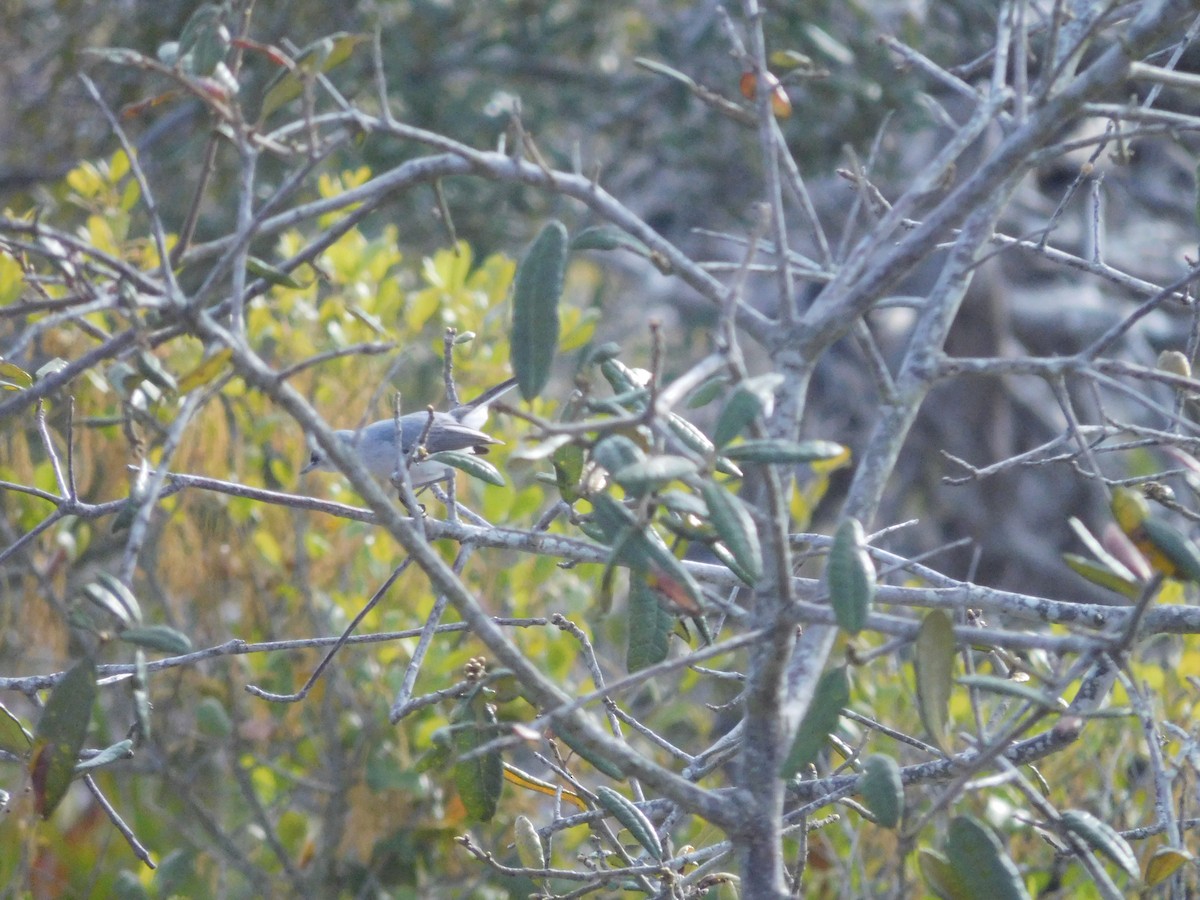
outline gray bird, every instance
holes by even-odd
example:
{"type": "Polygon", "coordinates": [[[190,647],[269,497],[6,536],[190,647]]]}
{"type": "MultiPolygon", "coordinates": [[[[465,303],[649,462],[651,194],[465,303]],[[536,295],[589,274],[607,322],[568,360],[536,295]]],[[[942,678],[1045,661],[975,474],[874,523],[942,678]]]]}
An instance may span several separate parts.
{"type": "MultiPolygon", "coordinates": [[[[504,443],[479,430],[486,421],[491,403],[516,385],[516,378],[510,378],[485,392],[472,401],[445,412],[434,412],[431,424],[428,410],[404,414],[399,420],[402,434],[401,451],[406,458],[428,426],[424,447],[430,455],[445,451],[463,451],[486,454],[488,445],[504,443]]],[[[358,453],[359,459],[376,478],[388,481],[396,471],[397,453],[394,417],[369,424],[359,431],[337,430],[336,435],[358,453]]],[[[418,460],[409,466],[409,474],[413,487],[419,487],[445,479],[451,471],[445,464],[418,460]]],[[[308,464],[300,471],[301,475],[314,470],[337,471],[321,449],[313,448],[308,464]]]]}

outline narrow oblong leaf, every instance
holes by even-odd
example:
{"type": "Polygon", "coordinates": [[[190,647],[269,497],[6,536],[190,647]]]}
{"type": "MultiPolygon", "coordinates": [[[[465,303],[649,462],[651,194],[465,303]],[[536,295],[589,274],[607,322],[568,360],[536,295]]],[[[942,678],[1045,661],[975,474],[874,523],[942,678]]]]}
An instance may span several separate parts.
{"type": "Polygon", "coordinates": [[[81,590],[81,596],[112,615],[123,625],[132,624],[127,609],[113,593],[105,586],[96,581],[83,586],[81,590]]]}
{"type": "Polygon", "coordinates": [[[592,226],[578,233],[571,241],[571,249],[576,251],[589,250],[610,251],[620,249],[627,250],[648,259],[651,254],[650,248],[643,242],[633,237],[622,230],[609,226],[592,226]]]}
{"type": "Polygon", "coordinates": [[[687,408],[701,408],[716,399],[726,388],[731,383],[728,373],[722,372],[708,378],[695,389],[687,401],[687,408]]]}
{"type": "Polygon", "coordinates": [[[939,749],[945,750],[944,741],[949,714],[949,703],[953,680],[953,666],[955,650],[955,638],[951,619],[943,610],[932,610],[923,618],[915,643],[914,665],[919,716],[926,730],[939,749]]]}
{"type": "Polygon", "coordinates": [[[74,770],[76,774],[97,769],[117,761],[133,757],[133,740],[126,739],[108,747],[89,759],[77,763],[74,770]]]}
{"type": "Polygon", "coordinates": [[[64,797],[74,776],[75,763],[86,737],[96,693],[94,662],[86,657],[68,671],[50,693],[35,732],[34,749],[30,765],[30,774],[37,812],[44,819],[48,819],[64,797]]]}
{"type": "Polygon", "coordinates": [[[125,629],[119,633],[118,637],[125,642],[148,649],[176,655],[184,654],[191,651],[192,647],[191,641],[187,636],[175,629],[164,625],[152,625],[125,629]]]}
{"type": "Polygon", "coordinates": [[[246,270],[248,274],[263,279],[271,284],[294,289],[301,289],[306,286],[293,276],[259,258],[249,255],[246,260],[246,270]]]}
{"type": "Polygon", "coordinates": [[[1093,849],[1103,854],[1115,863],[1133,879],[1138,879],[1141,873],[1137,858],[1130,844],[1110,825],[1085,810],[1066,810],[1061,813],[1060,818],[1065,827],[1082,838],[1093,849]]]}
{"type": "Polygon", "coordinates": [[[619,434],[613,434],[602,439],[592,448],[592,459],[599,465],[611,473],[621,470],[646,460],[645,452],[631,439],[625,435],[619,434]]]}
{"type": "MultiPolygon", "coordinates": [[[[1068,524],[1099,563],[1117,574],[1122,578],[1131,581],[1138,581],[1138,576],[1129,568],[1126,563],[1116,558],[1106,547],[1103,539],[1095,536],[1079,518],[1073,516],[1068,519],[1068,524]]],[[[1144,577],[1149,579],[1149,571],[1144,577]]],[[[1124,537],[1124,532],[1117,531],[1124,537]]]]}
{"type": "Polygon", "coordinates": [[[701,493],[708,509],[711,523],[734,559],[750,579],[751,585],[762,577],[763,565],[761,549],[755,524],[745,504],[737,497],[713,481],[705,481],[701,487],[701,493]]]}
{"type": "Polygon", "coordinates": [[[151,707],[148,688],[148,678],[145,652],[138,648],[135,652],[134,671],[131,688],[135,718],[135,735],[143,744],[152,737],[151,707]]]}
{"type": "Polygon", "coordinates": [[[1065,710],[1070,706],[1065,699],[1048,694],[1030,685],[997,676],[977,675],[964,675],[956,679],[957,683],[967,687],[1002,694],[1024,700],[1051,710],[1065,710]]]}
{"type": "Polygon", "coordinates": [[[555,734],[577,755],[588,762],[601,773],[617,780],[623,780],[625,776],[623,770],[614,762],[590,752],[581,739],[569,726],[555,719],[553,726],[555,734]]]}
{"type": "Polygon", "coordinates": [[[860,789],[865,805],[875,816],[878,824],[886,828],[893,829],[897,827],[903,814],[905,797],[899,766],[893,758],[883,755],[873,755],[864,762],[864,772],[860,779],[860,789]]]}
{"type": "Polygon", "coordinates": [[[874,565],[867,552],[864,529],[856,518],[847,518],[837,529],[830,550],[825,575],[831,603],[839,626],[852,635],[860,632],[865,626],[876,590],[874,565]]]}
{"type": "Polygon", "coordinates": [[[773,409],[774,391],[783,381],[783,376],[776,373],[772,373],[747,379],[737,386],[726,401],[717,422],[714,439],[716,446],[722,448],[745,430],[748,425],[760,414],[768,417],[773,409]]]}
{"type": "Polygon", "coordinates": [[[790,751],[781,768],[781,777],[788,779],[815,760],[836,727],[842,710],[849,702],[849,680],[845,667],[838,667],[823,674],[816,688],[811,702],[799,726],[790,751]]]}
{"type": "Polygon", "coordinates": [[[599,527],[603,541],[613,548],[613,561],[646,573],[647,582],[652,587],[670,596],[672,600],[689,611],[698,612],[702,609],[701,591],[696,581],[669,549],[655,530],[647,526],[641,526],[632,512],[608,495],[600,494],[591,498],[593,505],[593,523],[599,527]]]}
{"type": "Polygon", "coordinates": [[[847,448],[835,442],[824,440],[814,440],[799,442],[782,439],[762,439],[760,440],[748,440],[725,449],[725,455],[736,462],[784,464],[800,464],[835,459],[847,452],[847,448]]]}
{"type": "Polygon", "coordinates": [[[689,449],[698,454],[706,457],[715,451],[715,445],[703,432],[692,423],[676,414],[672,414],[667,419],[668,425],[677,438],[689,449]]]}
{"type": "Polygon", "coordinates": [[[663,860],[664,850],[660,839],[651,822],[637,806],[618,792],[606,786],[601,786],[596,789],[597,799],[601,806],[610,813],[628,830],[633,837],[654,859],[663,860]]]}
{"type": "Polygon", "coordinates": [[[1128,579],[1104,565],[1077,554],[1063,553],[1062,558],[1068,567],[1089,582],[1116,592],[1132,600],[1137,599],[1142,589],[1137,582],[1128,579]]]}
{"type": "Polygon", "coordinates": [[[613,356],[600,360],[601,372],[618,398],[625,398],[620,402],[627,407],[643,409],[647,394],[645,388],[649,374],[643,370],[634,370],[613,356]]]}
{"type": "Polygon", "coordinates": [[[672,482],[696,473],[698,468],[695,462],[685,457],[672,455],[658,455],[622,468],[613,473],[613,479],[630,494],[641,495],[661,488],[672,482]]]}
{"type": "Polygon", "coordinates": [[[530,246],[517,270],[513,290],[513,315],[510,336],[510,357],[521,394],[525,400],[532,400],[540,394],[548,381],[558,341],[559,323],[558,305],[562,294],[567,254],[567,230],[559,221],[552,221],[546,224],[530,246]]]}
{"type": "Polygon", "coordinates": [[[100,572],[96,579],[109,589],[125,610],[125,614],[121,619],[139,624],[142,620],[142,613],[135,595],[120,579],[108,572],[100,572]]]}
{"type": "Polygon", "coordinates": [[[497,737],[495,712],[486,704],[476,704],[467,700],[458,709],[454,717],[453,747],[457,757],[454,767],[455,784],[465,808],[472,818],[481,822],[489,821],[495,814],[504,783],[502,757],[498,751],[463,758],[468,754],[497,737]]]}
{"type": "Polygon", "coordinates": [[[716,558],[723,564],[737,577],[749,587],[754,587],[757,583],[758,577],[745,570],[727,547],[721,543],[714,543],[709,546],[716,558]]]}
{"type": "Polygon", "coordinates": [[[654,592],[637,573],[631,573],[628,606],[628,635],[626,665],[627,671],[631,673],[663,661],[669,653],[669,639],[675,623],[675,617],[662,606],[654,592]]]}
{"type": "Polygon", "coordinates": [[[523,815],[518,815],[514,823],[515,843],[522,866],[531,869],[545,869],[546,863],[543,846],[532,821],[523,815]]]}
{"type": "Polygon", "coordinates": [[[956,875],[970,897],[987,898],[991,900],[1029,900],[1030,896],[1015,864],[1005,851],[999,839],[991,829],[971,816],[956,816],[949,825],[946,855],[956,875]]]}
{"type": "Polygon", "coordinates": [[[504,777],[506,782],[520,788],[536,792],[552,798],[559,798],[573,805],[582,812],[588,811],[589,807],[580,795],[569,788],[540,779],[508,763],[504,763],[504,777]]]}
{"type": "Polygon", "coordinates": [[[503,487],[506,483],[503,476],[496,467],[479,456],[459,451],[442,451],[431,455],[425,461],[441,463],[463,471],[469,475],[490,484],[503,487]]]}

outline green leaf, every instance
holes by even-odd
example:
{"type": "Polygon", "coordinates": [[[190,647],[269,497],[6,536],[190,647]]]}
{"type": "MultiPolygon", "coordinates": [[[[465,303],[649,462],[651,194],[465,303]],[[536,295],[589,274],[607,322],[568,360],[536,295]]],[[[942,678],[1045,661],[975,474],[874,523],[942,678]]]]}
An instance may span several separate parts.
{"type": "Polygon", "coordinates": [[[921,720],[934,743],[944,751],[944,742],[949,715],[949,703],[953,680],[953,666],[955,650],[955,639],[952,622],[943,610],[932,610],[924,617],[915,642],[914,661],[918,707],[921,720]]]}
{"type": "Polygon", "coordinates": [[[1082,838],[1093,849],[1107,856],[1133,879],[1138,880],[1141,874],[1137,858],[1129,843],[1110,825],[1088,812],[1081,810],[1068,810],[1061,813],[1060,819],[1065,827],[1082,838]]]}
{"type": "Polygon", "coordinates": [[[718,542],[710,545],[712,551],[719,561],[728,568],[737,578],[750,587],[754,587],[759,580],[743,568],[728,548],[723,544],[718,542]]]}
{"type": "Polygon", "coordinates": [[[229,34],[223,23],[224,13],[223,5],[204,3],[195,9],[181,33],[176,52],[177,60],[182,70],[190,74],[207,75],[223,60],[229,45],[229,34]]]}
{"type": "Polygon", "coordinates": [[[736,462],[751,463],[792,464],[801,464],[837,458],[847,452],[847,448],[835,442],[823,440],[814,440],[799,442],[781,439],[763,439],[759,440],[748,440],[725,449],[725,455],[736,462]]]}
{"type": "Polygon", "coordinates": [[[950,823],[946,848],[948,860],[968,896],[993,900],[1029,900],[1029,896],[1017,868],[992,830],[971,816],[957,816],[950,823]]]}
{"type": "Polygon", "coordinates": [[[883,755],[873,755],[864,762],[864,772],[860,780],[860,789],[865,805],[874,815],[881,826],[891,829],[896,828],[903,814],[905,803],[904,791],[899,766],[893,758],[883,755]]]}
{"type": "Polygon", "coordinates": [[[920,848],[918,855],[919,867],[931,890],[941,900],[972,900],[965,887],[944,855],[929,848],[920,848]]]}
{"type": "Polygon", "coordinates": [[[570,249],[577,251],[589,250],[608,251],[624,249],[648,259],[651,255],[651,250],[646,244],[621,230],[610,226],[595,226],[584,229],[571,240],[570,249]]]}
{"type": "Polygon", "coordinates": [[[664,857],[664,850],[660,839],[651,822],[637,806],[618,792],[607,786],[598,786],[596,790],[597,799],[601,806],[628,830],[633,838],[655,859],[661,861],[664,857]]]}
{"type": "Polygon", "coordinates": [[[145,652],[140,648],[135,650],[134,673],[131,683],[131,690],[133,701],[135,720],[134,733],[140,744],[149,741],[152,735],[151,714],[151,706],[149,697],[147,668],[145,652]]]}
{"type": "Polygon", "coordinates": [[[513,316],[510,334],[510,357],[522,396],[528,401],[537,397],[547,384],[557,346],[559,327],[558,304],[562,295],[567,255],[567,231],[559,221],[548,222],[532,243],[518,267],[513,287],[513,316]]]}
{"type": "Polygon", "coordinates": [[[761,549],[755,524],[746,506],[740,499],[714,482],[706,481],[701,485],[701,492],[707,507],[712,525],[735,560],[750,579],[751,586],[762,577],[763,565],[761,549]]]}
{"type": "Polygon", "coordinates": [[[225,740],[233,734],[234,726],[223,703],[216,697],[209,697],[202,698],[195,708],[196,724],[198,734],[219,740],[225,740]]]}
{"type": "Polygon", "coordinates": [[[177,381],[164,366],[160,360],[147,350],[140,350],[134,358],[139,371],[146,379],[166,391],[173,392],[177,390],[177,381]]]}
{"type": "Polygon", "coordinates": [[[93,582],[83,586],[80,593],[86,599],[116,618],[123,625],[128,625],[131,621],[127,608],[108,587],[97,582],[93,582]]]}
{"type": "Polygon", "coordinates": [[[618,359],[614,357],[606,357],[600,361],[601,372],[618,398],[626,398],[621,401],[627,408],[644,409],[647,394],[643,378],[618,359]]]}
{"type": "Polygon", "coordinates": [[[799,726],[792,746],[786,759],[781,768],[781,778],[788,779],[816,760],[837,725],[842,710],[849,702],[849,681],[845,667],[838,667],[823,674],[816,688],[810,705],[799,726]]]}
{"type": "Polygon", "coordinates": [[[669,639],[677,618],[663,607],[655,593],[637,573],[631,573],[628,603],[628,636],[626,665],[627,671],[631,673],[663,661],[669,653],[669,639]]]}
{"type": "Polygon", "coordinates": [[[97,580],[109,591],[119,604],[123,612],[117,616],[124,622],[140,623],[142,619],[142,612],[135,595],[120,579],[108,572],[100,572],[97,576],[97,580]]]}
{"type": "MultiPolygon", "coordinates": [[[[306,287],[292,275],[254,256],[248,256],[246,260],[246,267],[247,273],[255,277],[264,279],[269,284],[295,289],[301,289],[306,287]]],[[[456,338],[455,343],[460,343],[456,338]]]]}
{"type": "Polygon", "coordinates": [[[671,414],[666,421],[668,425],[677,438],[689,449],[702,456],[707,457],[715,451],[715,446],[709,438],[698,428],[690,422],[676,414],[671,414]]]}
{"type": "Polygon", "coordinates": [[[865,626],[873,601],[876,589],[874,565],[866,549],[866,537],[861,523],[856,518],[848,518],[842,522],[835,534],[829,553],[828,563],[825,574],[831,603],[839,626],[852,635],[859,633],[865,626]]]}
{"type": "Polygon", "coordinates": [[[701,592],[696,582],[653,529],[640,526],[633,514],[610,496],[602,494],[591,497],[594,509],[592,520],[602,531],[605,543],[613,548],[613,560],[632,569],[650,573],[658,580],[650,584],[689,612],[696,613],[701,609],[701,592]]]}
{"type": "Polygon", "coordinates": [[[1083,522],[1076,517],[1072,516],[1068,520],[1068,524],[1088,549],[1101,564],[1117,574],[1123,579],[1133,582],[1138,582],[1138,576],[1124,563],[1106,549],[1100,540],[1091,533],[1083,522]]]}
{"type": "Polygon", "coordinates": [[[429,456],[426,461],[442,463],[465,472],[469,475],[490,484],[503,487],[506,483],[504,477],[493,465],[477,455],[458,451],[442,451],[429,456]]]}
{"type": "Polygon", "coordinates": [[[349,59],[355,47],[367,38],[363,35],[338,32],[314,41],[301,50],[295,60],[295,70],[283,70],[278,73],[266,89],[260,113],[260,120],[264,120],[275,111],[301,95],[305,80],[329,71],[349,59]]]}
{"type": "Polygon", "coordinates": [[[600,772],[616,780],[624,780],[624,771],[615,763],[603,757],[598,756],[590,752],[581,739],[568,725],[555,718],[553,725],[553,729],[556,735],[577,755],[588,762],[600,772]]]}
{"type": "Polygon", "coordinates": [[[645,461],[646,455],[642,449],[630,438],[622,434],[612,434],[598,441],[592,449],[591,457],[599,465],[609,472],[614,473],[628,467],[645,461]]]}
{"type": "Polygon", "coordinates": [[[86,760],[78,762],[74,768],[76,774],[98,769],[117,761],[132,758],[133,754],[133,740],[126,739],[108,747],[96,755],[86,760]]]}
{"type": "Polygon", "coordinates": [[[86,737],[96,693],[94,662],[89,658],[84,658],[63,676],[51,692],[35,732],[34,748],[30,766],[30,774],[37,812],[44,819],[48,819],[64,797],[74,776],[75,764],[86,737]]]}
{"type": "Polygon", "coordinates": [[[724,448],[728,443],[741,434],[758,415],[769,416],[773,408],[775,390],[785,379],[775,372],[747,379],[737,386],[726,401],[717,422],[714,441],[717,447],[724,448]]]}
{"type": "Polygon", "coordinates": [[[40,381],[67,368],[68,363],[60,357],[55,357],[41,366],[36,370],[34,378],[35,382],[40,381]]]}
{"type": "Polygon", "coordinates": [[[545,869],[546,863],[543,846],[532,821],[524,815],[518,815],[514,823],[515,843],[522,866],[531,869],[545,869]]]}
{"type": "Polygon", "coordinates": [[[454,768],[455,784],[468,814],[477,821],[486,822],[494,816],[503,786],[503,762],[500,753],[495,751],[465,759],[465,755],[493,740],[498,734],[494,710],[486,703],[476,703],[468,699],[460,705],[454,718],[453,746],[457,757],[454,768]]]}
{"type": "Polygon", "coordinates": [[[1051,710],[1060,711],[1067,709],[1069,705],[1065,699],[1047,694],[1030,685],[1000,677],[984,675],[964,675],[956,679],[957,683],[967,687],[1010,696],[1027,701],[1051,710]]]}
{"type": "Polygon", "coordinates": [[[192,643],[187,636],[175,629],[164,625],[151,625],[125,629],[117,635],[120,639],[133,645],[174,655],[180,655],[191,651],[192,643]]]}
{"type": "Polygon", "coordinates": [[[1063,553],[1062,558],[1066,565],[1089,582],[1113,591],[1132,600],[1139,598],[1142,589],[1136,581],[1131,581],[1104,565],[1077,554],[1063,553]]]}
{"type": "Polygon", "coordinates": [[[23,756],[28,753],[33,743],[33,737],[25,728],[21,720],[2,704],[0,704],[0,749],[19,756],[23,756]]]}
{"type": "Polygon", "coordinates": [[[185,394],[197,388],[208,384],[223,372],[232,357],[232,349],[225,348],[202,360],[198,365],[179,380],[178,389],[179,394],[185,394]]]}
{"type": "Polygon", "coordinates": [[[581,497],[580,491],[585,459],[584,449],[575,444],[567,444],[556,449],[551,457],[555,472],[555,480],[562,499],[570,505],[581,497]]]}
{"type": "Polygon", "coordinates": [[[684,515],[688,515],[703,519],[708,516],[708,508],[704,501],[693,494],[679,490],[670,490],[659,493],[656,498],[657,502],[669,510],[684,515]]]}
{"type": "Polygon", "coordinates": [[[659,489],[676,480],[695,474],[698,468],[695,462],[685,457],[672,455],[658,455],[624,466],[613,473],[613,479],[631,495],[641,495],[659,489]]]}
{"type": "MultiPolygon", "coordinates": [[[[1167,574],[1180,580],[1200,581],[1200,551],[1186,536],[1169,524],[1152,517],[1141,524],[1151,544],[1174,567],[1174,571],[1167,574]]],[[[1151,558],[1152,565],[1156,562],[1151,558]]]]}
{"type": "Polygon", "coordinates": [[[27,388],[33,385],[33,377],[20,367],[12,363],[0,359],[0,382],[0,386],[5,389],[16,390],[27,388]]]}
{"type": "Polygon", "coordinates": [[[703,407],[717,398],[730,383],[730,376],[726,373],[722,372],[707,379],[695,389],[688,400],[687,407],[693,409],[703,407]]]}

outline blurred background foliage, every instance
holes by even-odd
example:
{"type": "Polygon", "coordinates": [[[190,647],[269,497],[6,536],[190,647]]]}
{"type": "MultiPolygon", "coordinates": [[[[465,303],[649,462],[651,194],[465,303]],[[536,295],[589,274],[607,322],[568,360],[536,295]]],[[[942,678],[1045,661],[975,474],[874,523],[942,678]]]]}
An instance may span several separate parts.
{"type": "MultiPolygon", "coordinates": [[[[324,651],[300,650],[222,657],[152,678],[155,739],[130,766],[97,774],[98,783],[161,864],[156,874],[140,866],[89,795],[74,792],[49,824],[32,826],[19,814],[0,818],[0,884],[31,871],[35,896],[269,896],[305,885],[325,896],[527,896],[533,885],[498,878],[452,845],[470,823],[445,770],[419,771],[447,710],[431,706],[395,729],[386,714],[416,639],[345,648],[306,701],[288,706],[250,698],[244,684],[282,693],[300,687],[324,651]]],[[[759,162],[754,133],[716,117],[676,83],[636,68],[636,56],[659,60],[732,97],[740,74],[712,2],[425,2],[262,4],[254,10],[255,39],[300,45],[333,32],[382,33],[388,83],[404,120],[478,146],[495,146],[519,101],[522,123],[554,165],[597,167],[606,187],[664,234],[687,246],[691,227],[745,226],[759,162]]],[[[249,340],[280,366],[362,342],[397,342],[391,353],[331,359],[293,381],[338,428],[388,415],[395,389],[409,410],[440,399],[443,329],[476,332],[455,361],[464,399],[507,376],[506,299],[519,249],[550,214],[583,226],[569,201],[509,184],[462,180],[445,186],[460,240],[452,245],[431,192],[416,191],[346,234],[291,286],[277,285],[247,312],[249,340]]],[[[87,67],[113,106],[142,101],[155,92],[140,73],[84,58],[85,47],[128,46],[149,54],[177,35],[196,4],[27,0],[1,9],[0,197],[141,267],[155,262],[137,189],[103,121],[73,75],[87,67]]],[[[183,492],[162,503],[138,586],[144,608],[188,635],[196,647],[339,633],[396,563],[397,549],[367,526],[218,494],[183,492]]],[[[925,3],[769,3],[768,42],[809,56],[828,78],[785,81],[799,113],[783,127],[803,171],[828,175],[848,143],[865,155],[883,117],[895,111],[900,134],[929,125],[912,79],[895,69],[874,38],[888,29],[936,59],[969,59],[988,47],[991,3],[925,3]]],[[[122,546],[105,521],[66,521],[34,549],[35,567],[0,583],[0,651],[8,674],[54,671],[70,656],[62,615],[45,598],[70,596],[122,546]]],[[[296,490],[304,437],[255,393],[232,380],[223,385],[183,444],[172,468],[270,488],[296,490]]],[[[139,441],[156,451],[172,421],[171,397],[138,393],[142,379],[99,370],[75,382],[75,453],[82,497],[94,503],[126,496],[139,441]],[[138,406],[136,435],[118,424],[129,405],[138,406]]],[[[622,670],[621,618],[593,613],[596,570],[562,571],[552,559],[491,552],[469,557],[465,578],[497,615],[543,616],[555,611],[590,624],[604,666],[622,670]]],[[[1153,803],[1137,731],[1117,721],[1090,727],[1078,752],[1049,760],[1041,774],[1075,806],[1144,809],[1153,803]],[[1096,770],[1101,747],[1112,766],[1096,770]]],[[[181,219],[203,158],[209,123],[198,105],[184,99],[142,112],[130,122],[166,222],[181,219]]],[[[625,338],[660,296],[636,273],[577,258],[570,271],[561,345],[577,365],[601,328],[625,338]]],[[[848,812],[812,834],[811,890],[868,894],[895,848],[893,835],[848,812]],[[849,885],[833,859],[856,858],[849,885]]],[[[712,733],[731,723],[720,706],[732,697],[683,672],[645,686],[635,703],[669,739],[712,733]]],[[[919,733],[908,660],[884,653],[856,671],[855,703],[908,733],[919,733]]],[[[1160,693],[1165,718],[1193,718],[1188,679],[1200,676],[1200,656],[1179,638],[1163,638],[1147,649],[1139,677],[1160,693]]],[[[529,475],[513,469],[503,489],[458,478],[467,505],[495,524],[531,524],[551,495],[529,475]]],[[[549,625],[514,630],[524,650],[571,693],[592,689],[575,640],[549,625]]],[[[367,139],[327,166],[311,196],[331,196],[424,149],[367,139]]],[[[405,574],[360,630],[374,632],[419,627],[433,602],[423,577],[405,574]]],[[[54,489],[50,467],[33,429],[0,433],[0,479],[54,489]]],[[[1024,800],[1000,787],[980,815],[1012,832],[1012,856],[1050,873],[1053,853],[1010,815],[1024,800]]],[[[470,827],[482,847],[509,847],[513,816],[546,813],[551,799],[507,787],[498,819],[470,827]]],[[[219,155],[212,199],[203,209],[199,240],[229,231],[235,160],[219,155]]],[[[443,639],[422,677],[423,690],[452,684],[480,647],[469,639],[443,639]]],[[[51,507],[33,496],[0,492],[3,543],[35,526],[51,507]]],[[[367,46],[329,76],[350,101],[374,103],[367,46]]],[[[36,356],[73,358],[92,345],[87,334],[47,326],[38,337],[36,356]]],[[[94,746],[119,741],[130,716],[118,690],[98,707],[94,746]]],[[[203,346],[176,342],[154,356],[178,380],[204,363],[203,346]]],[[[674,354],[696,351],[704,328],[682,316],[666,337],[674,354]]],[[[267,260],[292,255],[308,238],[295,230],[254,251],[267,260]]],[[[353,502],[339,477],[318,474],[302,486],[320,496],[353,502]]],[[[523,428],[511,417],[496,429],[507,441],[494,457],[502,469],[523,428]]],[[[701,846],[713,838],[701,823],[679,828],[676,843],[701,846]]],[[[275,74],[265,59],[248,56],[248,79],[260,88],[275,74]]],[[[559,854],[589,852],[589,836],[581,828],[554,847],[559,854]]],[[[829,480],[819,473],[799,510],[806,521],[829,480]]],[[[869,754],[872,739],[843,719],[842,738],[869,754]]],[[[53,433],[64,434],[67,409],[60,401],[47,411],[53,433]]],[[[0,302],[10,303],[14,274],[0,269],[0,302]]],[[[1069,895],[1084,876],[1075,868],[1056,886],[1069,895]]],[[[127,647],[109,645],[106,661],[128,661],[127,647]]],[[[882,638],[863,635],[855,649],[867,655],[882,638]]],[[[500,716],[528,719],[516,700],[500,716]]],[[[13,704],[28,725],[36,711],[13,704]]],[[[95,328],[115,327],[98,313],[95,328]]]]}

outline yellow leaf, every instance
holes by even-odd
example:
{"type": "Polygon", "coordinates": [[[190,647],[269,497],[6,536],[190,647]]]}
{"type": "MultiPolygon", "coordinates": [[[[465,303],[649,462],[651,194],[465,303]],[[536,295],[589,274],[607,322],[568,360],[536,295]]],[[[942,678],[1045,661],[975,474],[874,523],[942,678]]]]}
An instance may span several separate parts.
{"type": "Polygon", "coordinates": [[[76,194],[85,199],[91,199],[98,195],[104,188],[104,179],[98,169],[91,162],[84,162],[69,172],[66,177],[67,184],[76,194]]]}

